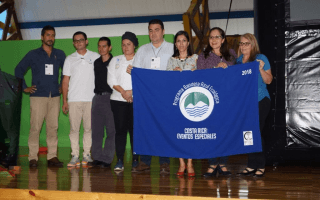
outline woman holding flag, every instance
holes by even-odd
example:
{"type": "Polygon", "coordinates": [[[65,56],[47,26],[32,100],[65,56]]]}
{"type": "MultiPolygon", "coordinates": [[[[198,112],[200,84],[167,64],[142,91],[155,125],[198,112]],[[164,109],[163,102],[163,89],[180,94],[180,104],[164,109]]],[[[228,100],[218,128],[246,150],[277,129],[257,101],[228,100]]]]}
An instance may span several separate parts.
{"type": "MultiPolygon", "coordinates": [[[[268,114],[270,109],[270,97],[266,85],[271,83],[273,78],[270,67],[270,64],[266,56],[260,53],[259,47],[255,36],[249,33],[245,33],[247,34],[242,35],[240,40],[238,53],[239,57],[237,60],[237,64],[240,64],[249,62],[258,61],[259,65],[258,90],[259,110],[259,114],[260,132],[261,134],[268,114]]],[[[256,177],[263,177],[265,173],[265,157],[263,151],[261,152],[248,154],[248,158],[247,167],[238,175],[253,175],[256,177]]],[[[262,151],[264,146],[264,141],[261,135],[262,151]]]]}
{"type": "MultiPolygon", "coordinates": [[[[189,37],[187,32],[183,31],[180,31],[175,35],[174,40],[174,52],[173,56],[169,59],[167,67],[167,71],[178,71],[189,70],[193,71],[196,70],[197,66],[196,67],[198,56],[197,54],[192,54],[192,51],[189,42],[189,37]]],[[[188,159],[187,167],[186,165],[183,158],[179,158],[180,165],[179,169],[177,173],[178,176],[183,176],[186,170],[188,171],[188,175],[189,177],[193,177],[195,176],[194,167],[193,169],[192,159],[188,159]]]]}
{"type": "MultiPolygon", "coordinates": [[[[215,27],[210,30],[208,44],[204,52],[200,54],[197,64],[197,69],[205,69],[218,68],[220,67],[225,69],[227,67],[235,64],[237,56],[234,50],[227,48],[227,42],[225,33],[220,27],[215,27]]],[[[227,170],[226,164],[228,160],[227,156],[223,157],[217,158],[212,158],[208,159],[209,165],[207,172],[202,176],[207,177],[211,177],[216,176],[217,172],[221,175],[231,175],[231,172],[227,170]]]]}
{"type": "Polygon", "coordinates": [[[192,51],[190,46],[189,43],[189,37],[187,32],[183,31],[179,31],[175,36],[174,41],[174,52],[173,56],[169,59],[167,67],[167,71],[175,71],[190,70],[192,71],[197,69],[196,65],[197,63],[198,56],[199,55],[195,54],[192,55],[192,51]]]}

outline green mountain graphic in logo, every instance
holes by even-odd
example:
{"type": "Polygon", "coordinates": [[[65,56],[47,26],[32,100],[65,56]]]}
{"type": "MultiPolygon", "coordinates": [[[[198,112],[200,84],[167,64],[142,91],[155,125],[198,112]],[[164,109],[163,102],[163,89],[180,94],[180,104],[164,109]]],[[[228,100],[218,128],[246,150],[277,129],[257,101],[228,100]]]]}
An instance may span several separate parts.
{"type": "Polygon", "coordinates": [[[215,104],[214,99],[212,94],[208,89],[201,87],[194,87],[187,89],[181,96],[179,106],[180,110],[184,117],[191,121],[195,122],[199,122],[204,120],[211,116],[215,104]]]}
{"type": "Polygon", "coordinates": [[[189,94],[185,101],[184,107],[186,108],[186,107],[190,106],[191,103],[194,107],[195,106],[200,102],[202,102],[208,106],[209,106],[209,100],[207,96],[202,93],[198,92],[194,92],[189,94]]]}

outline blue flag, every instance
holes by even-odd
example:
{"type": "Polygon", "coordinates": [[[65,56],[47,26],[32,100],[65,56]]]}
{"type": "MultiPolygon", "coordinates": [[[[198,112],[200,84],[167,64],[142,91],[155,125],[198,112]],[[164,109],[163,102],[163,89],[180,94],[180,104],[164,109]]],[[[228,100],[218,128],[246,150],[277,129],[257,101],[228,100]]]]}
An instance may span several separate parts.
{"type": "Polygon", "coordinates": [[[143,69],[136,68],[132,70],[133,96],[134,118],[134,153],[142,155],[148,155],[168,157],[189,158],[200,159],[242,154],[261,151],[261,142],[259,126],[258,91],[258,84],[259,62],[252,62],[245,64],[230,66],[226,69],[221,68],[190,71],[163,71],[143,69]]]}

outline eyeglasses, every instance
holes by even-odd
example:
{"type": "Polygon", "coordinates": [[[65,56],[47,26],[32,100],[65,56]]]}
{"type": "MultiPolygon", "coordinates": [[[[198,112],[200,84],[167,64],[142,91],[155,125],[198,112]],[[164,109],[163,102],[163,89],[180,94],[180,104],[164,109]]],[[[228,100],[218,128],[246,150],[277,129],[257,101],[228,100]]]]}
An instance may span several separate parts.
{"type": "Polygon", "coordinates": [[[221,39],[223,37],[221,35],[218,35],[214,36],[210,36],[210,39],[221,39]]]}
{"type": "Polygon", "coordinates": [[[252,44],[249,42],[239,42],[239,46],[248,46],[252,44]]]}
{"type": "Polygon", "coordinates": [[[82,39],[78,40],[74,40],[73,42],[77,44],[77,43],[81,43],[85,41],[85,39],[82,39]]]}

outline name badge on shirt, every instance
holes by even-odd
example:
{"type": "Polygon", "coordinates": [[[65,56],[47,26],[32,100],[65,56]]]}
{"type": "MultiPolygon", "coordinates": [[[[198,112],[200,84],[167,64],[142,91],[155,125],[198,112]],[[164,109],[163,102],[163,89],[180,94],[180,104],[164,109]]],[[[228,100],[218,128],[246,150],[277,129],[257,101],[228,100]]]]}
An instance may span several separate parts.
{"type": "Polygon", "coordinates": [[[117,70],[120,66],[120,60],[118,58],[115,66],[115,67],[117,70]]]}
{"type": "Polygon", "coordinates": [[[151,60],[151,69],[160,69],[160,57],[155,58],[157,57],[152,57],[151,60]]]}
{"type": "Polygon", "coordinates": [[[53,75],[53,64],[45,64],[45,75],[53,75]]]}

